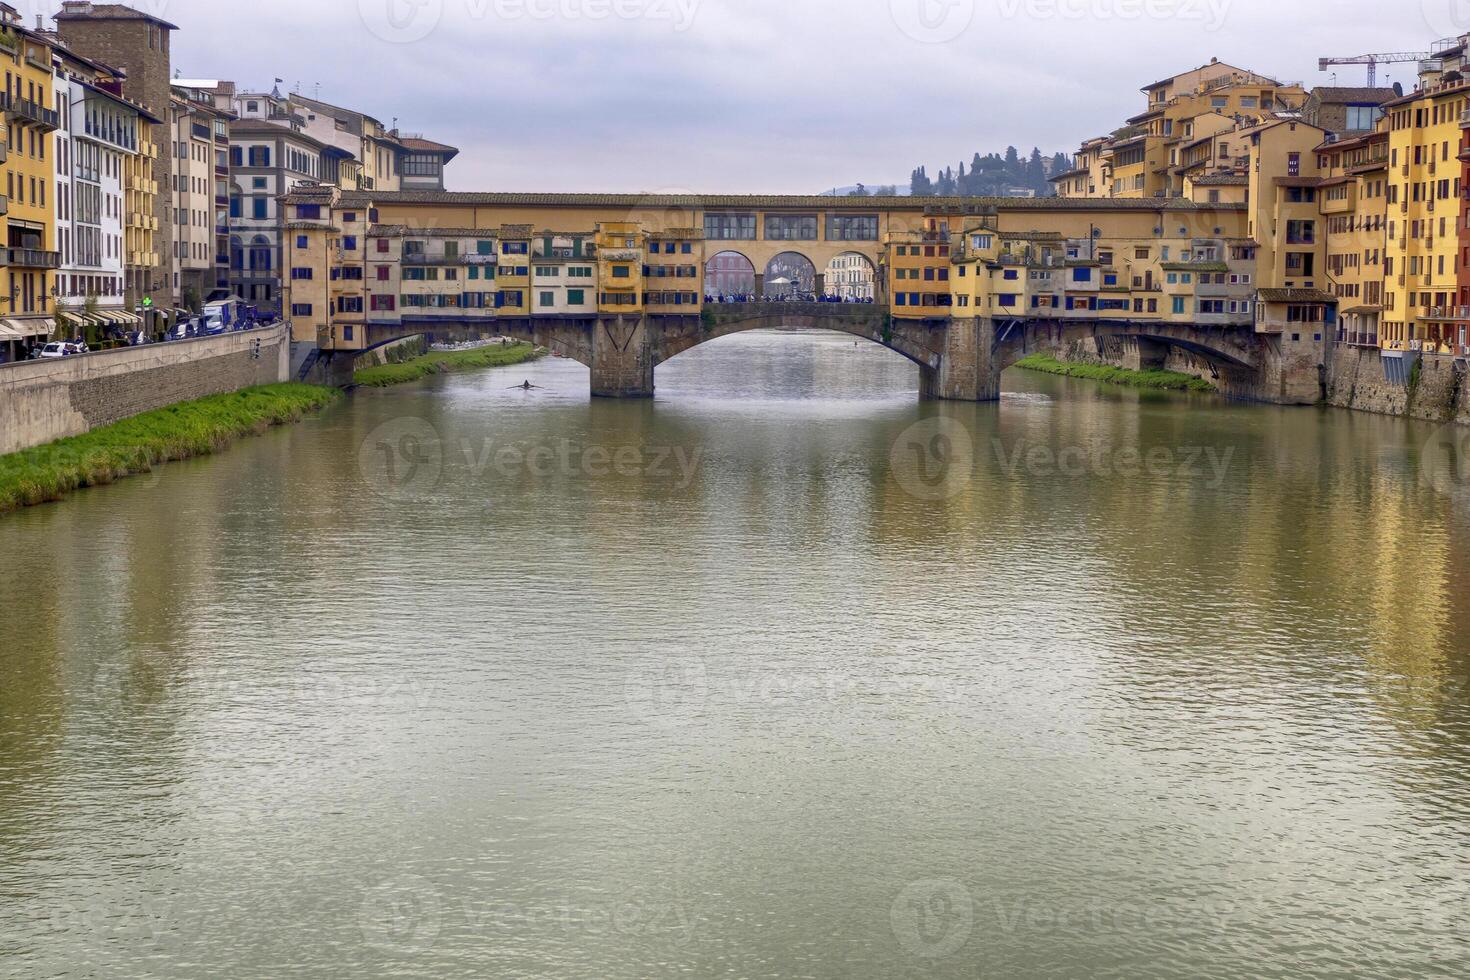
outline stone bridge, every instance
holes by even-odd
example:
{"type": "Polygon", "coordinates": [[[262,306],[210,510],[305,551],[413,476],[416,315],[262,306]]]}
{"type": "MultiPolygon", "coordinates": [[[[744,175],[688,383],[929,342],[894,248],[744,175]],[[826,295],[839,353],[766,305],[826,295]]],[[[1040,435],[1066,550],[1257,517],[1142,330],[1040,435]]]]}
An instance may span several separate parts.
{"type": "MultiPolygon", "coordinates": [[[[698,345],[740,332],[781,327],[826,329],[865,339],[898,353],[920,367],[922,397],[930,399],[985,401],[999,398],[1001,372],[1031,352],[1101,354],[1122,350],[1124,366],[1136,369],[1163,367],[1172,350],[1203,364],[1224,393],[1233,398],[1283,404],[1313,404],[1321,400],[1321,341],[1291,342],[1278,335],[1256,333],[1252,327],[1101,319],[1055,319],[988,317],[892,318],[889,308],[877,305],[803,302],[707,304],[701,313],[685,315],[645,314],[485,319],[481,321],[445,320],[371,326],[370,347],[419,333],[441,340],[489,333],[534,343],[586,365],[591,371],[591,393],[598,397],[629,398],[652,397],[657,366],[698,345]]],[[[340,382],[343,371],[329,374],[340,382]]]]}

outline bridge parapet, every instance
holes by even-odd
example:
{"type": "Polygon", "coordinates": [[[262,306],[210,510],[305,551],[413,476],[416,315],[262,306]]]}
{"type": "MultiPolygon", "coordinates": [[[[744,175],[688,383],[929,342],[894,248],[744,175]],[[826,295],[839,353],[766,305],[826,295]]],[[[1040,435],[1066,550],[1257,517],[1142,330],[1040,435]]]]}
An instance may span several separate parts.
{"type": "Polygon", "coordinates": [[[703,317],[708,322],[720,323],[751,319],[776,317],[841,319],[852,322],[886,323],[890,312],[889,307],[875,304],[784,301],[755,301],[730,303],[706,302],[703,307],[703,317]]]}

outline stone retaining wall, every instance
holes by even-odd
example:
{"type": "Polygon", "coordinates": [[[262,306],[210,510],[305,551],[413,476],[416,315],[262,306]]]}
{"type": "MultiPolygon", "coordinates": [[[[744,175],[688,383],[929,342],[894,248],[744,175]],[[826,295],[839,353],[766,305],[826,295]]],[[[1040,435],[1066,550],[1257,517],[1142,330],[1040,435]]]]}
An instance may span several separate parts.
{"type": "Polygon", "coordinates": [[[285,381],[289,371],[289,337],[284,324],[254,330],[56,359],[29,361],[0,367],[0,455],[85,432],[156,408],[242,388],[285,381]]]}
{"type": "Polygon", "coordinates": [[[1424,356],[1413,390],[1387,381],[1378,349],[1337,346],[1332,349],[1328,365],[1327,400],[1331,405],[1379,414],[1435,421],[1454,421],[1470,424],[1470,406],[1466,402],[1467,396],[1464,371],[1456,366],[1453,357],[1434,355],[1424,356]]]}

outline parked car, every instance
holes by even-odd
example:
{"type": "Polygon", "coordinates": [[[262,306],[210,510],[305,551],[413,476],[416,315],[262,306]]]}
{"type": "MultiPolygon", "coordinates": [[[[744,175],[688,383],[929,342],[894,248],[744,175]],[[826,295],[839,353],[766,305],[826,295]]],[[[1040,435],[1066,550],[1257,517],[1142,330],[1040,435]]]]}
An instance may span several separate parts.
{"type": "Polygon", "coordinates": [[[88,352],[85,344],[62,342],[52,342],[46,344],[35,357],[43,359],[58,358],[80,354],[88,352]]]}

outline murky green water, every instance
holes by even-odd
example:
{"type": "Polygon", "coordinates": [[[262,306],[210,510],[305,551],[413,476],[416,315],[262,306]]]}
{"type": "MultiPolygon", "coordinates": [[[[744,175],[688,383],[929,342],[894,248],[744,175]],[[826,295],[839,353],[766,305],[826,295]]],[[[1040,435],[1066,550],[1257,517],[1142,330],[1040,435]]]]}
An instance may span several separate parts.
{"type": "Polygon", "coordinates": [[[1430,426],[1342,413],[1236,406],[1017,374],[1000,406],[918,404],[916,369],[885,351],[836,336],[754,334],[716,342],[661,367],[653,404],[589,402],[584,368],[563,360],[357,396],[326,415],[205,459],[0,520],[0,973],[17,976],[250,977],[1458,977],[1470,972],[1470,591],[1470,505],[1430,426]],[[527,376],[544,391],[507,391],[527,376]]]}

